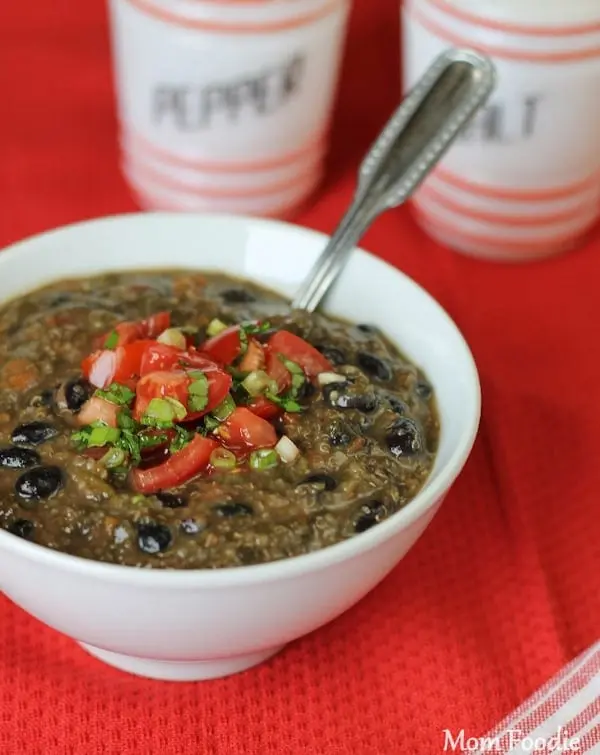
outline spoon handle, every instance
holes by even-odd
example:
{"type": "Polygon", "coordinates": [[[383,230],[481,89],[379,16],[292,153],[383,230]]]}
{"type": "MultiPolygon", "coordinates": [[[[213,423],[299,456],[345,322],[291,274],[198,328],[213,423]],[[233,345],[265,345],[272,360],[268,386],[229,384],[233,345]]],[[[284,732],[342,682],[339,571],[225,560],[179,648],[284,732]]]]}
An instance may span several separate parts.
{"type": "Polygon", "coordinates": [[[385,211],[403,204],[410,197],[447,151],[464,126],[487,100],[495,86],[496,76],[494,66],[488,58],[473,51],[452,49],[442,54],[427,71],[394,114],[365,157],[359,170],[357,188],[352,204],[293,301],[292,308],[314,311],[343,267],[352,249],[376,218],[385,211]]]}

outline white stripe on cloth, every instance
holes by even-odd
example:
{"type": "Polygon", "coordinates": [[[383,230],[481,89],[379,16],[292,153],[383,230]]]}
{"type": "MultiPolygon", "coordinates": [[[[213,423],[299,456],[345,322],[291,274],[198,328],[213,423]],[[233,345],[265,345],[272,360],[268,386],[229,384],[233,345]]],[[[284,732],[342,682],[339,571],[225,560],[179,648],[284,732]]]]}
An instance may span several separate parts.
{"type": "Polygon", "coordinates": [[[485,736],[475,755],[488,755],[492,753],[503,755],[600,755],[600,641],[567,666],[485,736]]]}

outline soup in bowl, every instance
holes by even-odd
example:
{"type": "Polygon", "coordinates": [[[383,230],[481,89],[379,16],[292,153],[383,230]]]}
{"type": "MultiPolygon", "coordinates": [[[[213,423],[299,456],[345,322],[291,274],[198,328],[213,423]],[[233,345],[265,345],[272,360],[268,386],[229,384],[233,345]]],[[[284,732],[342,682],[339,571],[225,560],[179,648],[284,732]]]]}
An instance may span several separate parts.
{"type": "Polygon", "coordinates": [[[389,573],[425,529],[468,457],[478,427],[480,396],[476,367],[462,336],[438,304],[406,276],[358,249],[318,315],[290,311],[289,300],[326,243],[325,236],[284,224],[237,217],[156,214],[115,217],[71,226],[23,242],[0,254],[0,586],[19,606],[75,639],[96,656],[120,668],[160,679],[199,679],[225,675],[258,664],[293,639],[319,627],[353,605],[389,573]]]}

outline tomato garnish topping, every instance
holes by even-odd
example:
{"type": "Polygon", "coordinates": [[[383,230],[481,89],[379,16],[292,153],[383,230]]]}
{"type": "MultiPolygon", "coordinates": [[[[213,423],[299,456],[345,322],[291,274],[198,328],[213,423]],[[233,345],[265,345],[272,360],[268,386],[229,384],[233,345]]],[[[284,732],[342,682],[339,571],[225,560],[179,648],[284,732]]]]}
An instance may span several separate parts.
{"type": "Polygon", "coordinates": [[[196,434],[188,445],[181,450],[173,454],[163,463],[147,469],[138,468],[132,471],[131,476],[133,487],[142,494],[150,494],[174,487],[183,483],[205,470],[208,465],[212,451],[218,447],[217,441],[196,434]]]}
{"type": "Polygon", "coordinates": [[[275,446],[278,439],[274,428],[268,421],[258,416],[245,407],[237,407],[219,427],[218,434],[228,448],[235,451],[244,452],[260,448],[269,448],[275,446]]]}
{"type": "Polygon", "coordinates": [[[272,420],[279,416],[283,413],[283,410],[272,402],[262,396],[259,396],[251,401],[248,405],[248,409],[254,414],[266,420],[272,420]]]}
{"type": "MultiPolygon", "coordinates": [[[[272,357],[279,354],[299,365],[308,377],[313,379],[320,373],[334,370],[332,364],[314,347],[303,339],[288,331],[281,330],[271,336],[268,342],[268,348],[271,355],[271,367],[275,370],[275,363],[272,357]]],[[[278,379],[274,374],[274,379],[278,379]]]]}
{"type": "Polygon", "coordinates": [[[97,350],[81,362],[83,374],[99,391],[81,409],[77,421],[83,427],[76,440],[84,453],[100,454],[94,446],[108,447],[106,468],[134,467],[130,477],[133,486],[142,493],[149,494],[179,485],[200,473],[208,474],[217,467],[236,473],[248,462],[252,469],[260,469],[261,453],[267,455],[269,467],[281,461],[290,462],[278,445],[280,439],[271,422],[286,412],[302,411],[298,398],[303,382],[333,368],[329,361],[307,341],[286,330],[275,332],[264,345],[255,335],[269,331],[269,323],[251,323],[231,326],[209,339],[198,349],[180,335],[184,329],[165,334],[163,344],[155,339],[172,325],[169,312],[160,312],[144,320],[121,323],[100,339],[97,350]]]}
{"type": "Polygon", "coordinates": [[[218,362],[224,365],[231,365],[241,352],[240,329],[240,325],[234,325],[224,330],[206,341],[203,345],[202,350],[207,354],[218,362]]]}

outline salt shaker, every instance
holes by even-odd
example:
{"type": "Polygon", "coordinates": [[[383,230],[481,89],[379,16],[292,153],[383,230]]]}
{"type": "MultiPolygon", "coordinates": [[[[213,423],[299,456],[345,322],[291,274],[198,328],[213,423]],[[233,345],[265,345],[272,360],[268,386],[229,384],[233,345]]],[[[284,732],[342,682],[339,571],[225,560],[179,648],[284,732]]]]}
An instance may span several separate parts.
{"type": "Polygon", "coordinates": [[[462,134],[435,171],[413,198],[413,210],[418,222],[433,238],[458,251],[488,259],[519,261],[550,256],[576,247],[600,217],[600,0],[405,0],[402,12],[404,90],[409,90],[437,54],[449,47],[469,47],[490,55],[499,75],[496,91],[462,134]]]}

